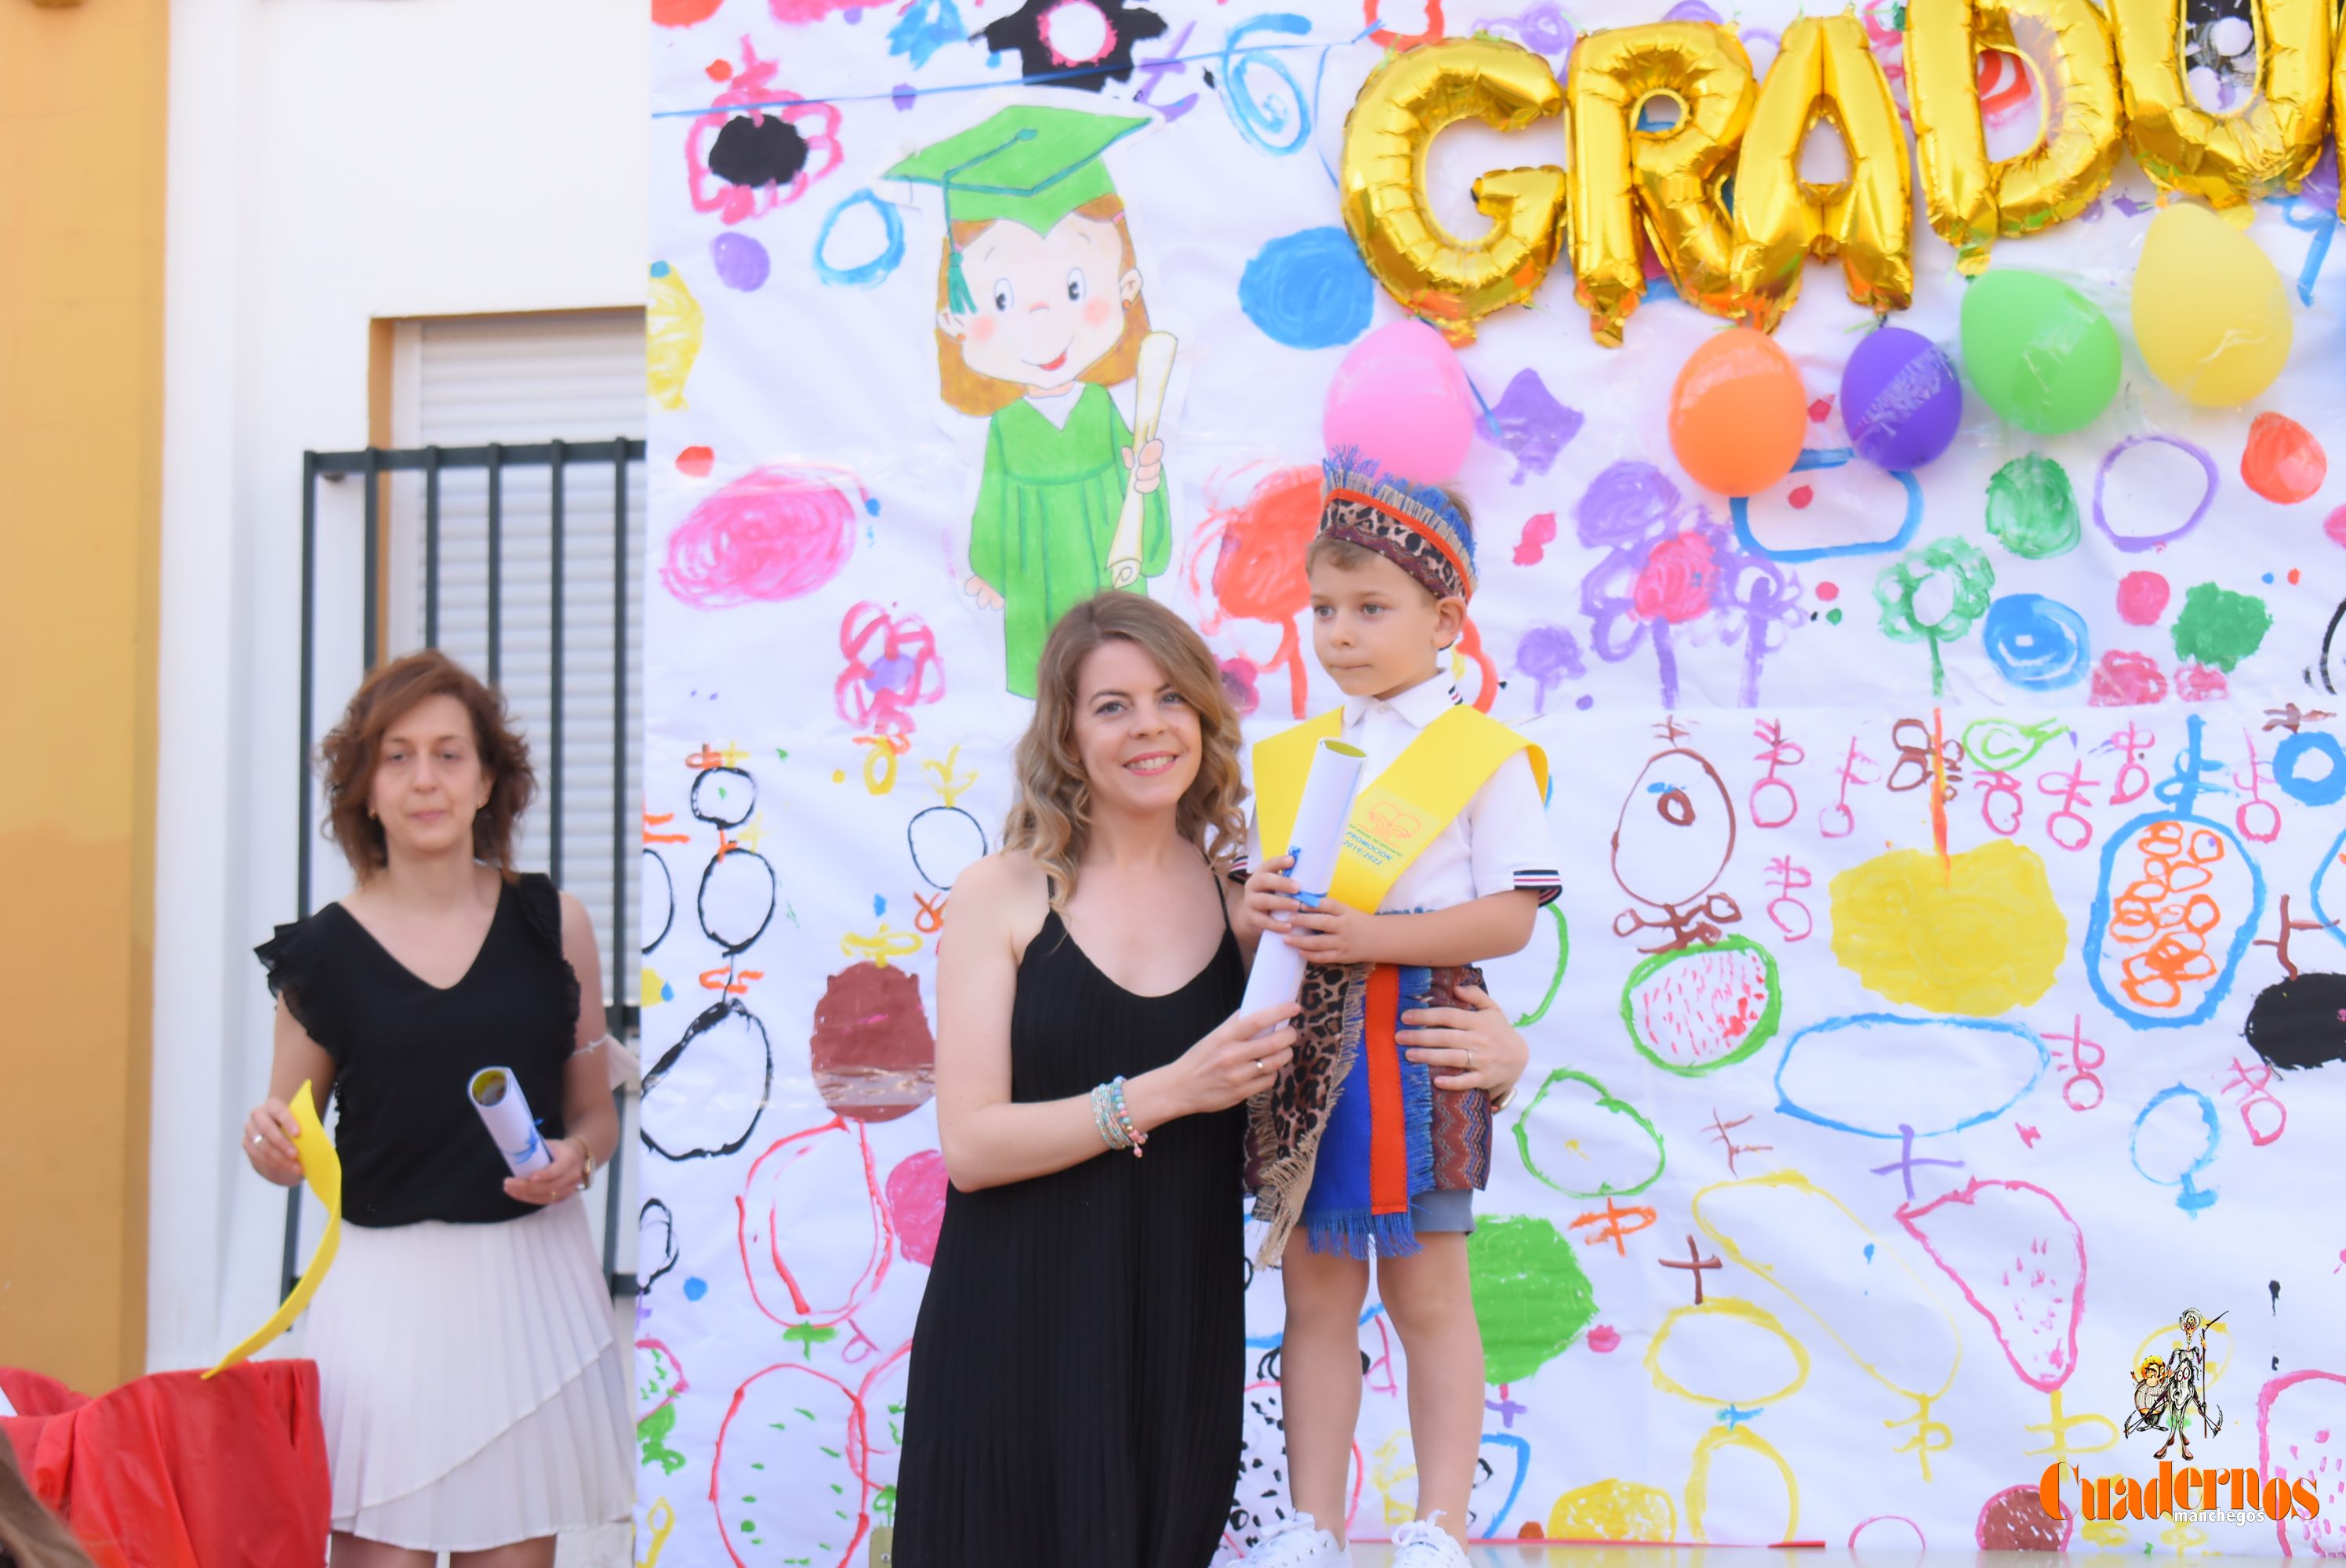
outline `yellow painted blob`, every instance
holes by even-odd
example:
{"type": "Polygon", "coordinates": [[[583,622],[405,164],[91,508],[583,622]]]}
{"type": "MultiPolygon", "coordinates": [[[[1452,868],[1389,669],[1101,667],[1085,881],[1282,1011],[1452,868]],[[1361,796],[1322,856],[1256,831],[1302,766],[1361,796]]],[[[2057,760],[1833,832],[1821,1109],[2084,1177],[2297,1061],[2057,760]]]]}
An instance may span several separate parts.
{"type": "Polygon", "coordinates": [[[676,269],[662,261],[652,268],[648,314],[648,391],[664,410],[678,411],[686,408],[685,387],[704,340],[704,312],[676,269]]]}
{"type": "Polygon", "coordinates": [[[1549,1513],[1545,1532],[1551,1541],[1669,1542],[1676,1539],[1678,1514],[1673,1499],[1661,1489],[1616,1479],[1609,1479],[1562,1493],[1549,1513]]]}
{"type": "Polygon", "coordinates": [[[2042,860],[2033,850],[2001,840],[1941,860],[1929,851],[1899,849],[1835,875],[1831,885],[1833,953],[1869,989],[1892,1001],[1946,1014],[1989,1018],[2039,1000],[2050,989],[2066,951],[2067,924],[2054,898],[2042,860]]]}

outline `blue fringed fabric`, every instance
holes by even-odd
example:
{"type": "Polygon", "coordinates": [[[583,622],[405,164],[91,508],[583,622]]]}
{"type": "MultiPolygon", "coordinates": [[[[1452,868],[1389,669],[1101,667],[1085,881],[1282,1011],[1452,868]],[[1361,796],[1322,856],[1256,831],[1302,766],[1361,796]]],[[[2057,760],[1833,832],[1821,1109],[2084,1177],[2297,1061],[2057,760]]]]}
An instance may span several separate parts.
{"type": "Polygon", "coordinates": [[[1346,985],[1345,1026],[1353,1052],[1327,1120],[1300,1220],[1312,1250],[1360,1258],[1410,1256],[1421,1249],[1409,1212],[1375,1213],[1372,1176],[1381,1140],[1398,1139],[1403,1148],[1410,1197],[1447,1187],[1479,1188],[1487,1181],[1489,1138],[1488,1105],[1478,1091],[1462,1094],[1435,1090],[1432,1068],[1411,1063],[1392,1038],[1401,1012],[1429,1005],[1447,1005],[1458,979],[1474,980],[1474,971],[1400,970],[1395,1016],[1374,1028],[1360,995],[1370,988],[1364,981],[1346,985]],[[1399,1127],[1376,1126],[1371,1082],[1378,1038],[1399,1062],[1399,1127]]]}

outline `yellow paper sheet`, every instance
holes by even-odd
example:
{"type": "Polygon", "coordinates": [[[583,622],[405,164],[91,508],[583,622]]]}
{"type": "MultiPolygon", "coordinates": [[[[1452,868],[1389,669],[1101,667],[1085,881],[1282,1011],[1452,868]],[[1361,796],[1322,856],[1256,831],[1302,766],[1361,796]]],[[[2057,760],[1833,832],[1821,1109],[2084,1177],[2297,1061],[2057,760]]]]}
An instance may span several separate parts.
{"type": "Polygon", "coordinates": [[[307,1306],[330,1268],[337,1249],[342,1219],[342,1171],[337,1152],[323,1129],[314,1104],[311,1084],[303,1082],[290,1105],[299,1125],[295,1143],[306,1185],[326,1208],[327,1225],[309,1264],[292,1291],[265,1324],[234,1348],[203,1376],[207,1379],[240,1363],[284,1332],[307,1306]]]}

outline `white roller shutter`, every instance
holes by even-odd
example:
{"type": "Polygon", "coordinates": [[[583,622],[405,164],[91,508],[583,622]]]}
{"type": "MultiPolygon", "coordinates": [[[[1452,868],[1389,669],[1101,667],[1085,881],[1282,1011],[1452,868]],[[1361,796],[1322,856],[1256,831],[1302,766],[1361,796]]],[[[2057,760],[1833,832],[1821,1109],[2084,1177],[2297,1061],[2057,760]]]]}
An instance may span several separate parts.
{"type": "MultiPolygon", "coordinates": [[[[641,733],[642,549],[646,494],[644,464],[630,463],[627,477],[626,736],[618,734],[614,673],[614,467],[602,462],[566,466],[564,506],[560,836],[556,836],[552,483],[546,466],[509,467],[503,473],[495,678],[529,739],[540,792],[525,821],[520,858],[525,869],[548,870],[593,912],[607,967],[610,967],[616,831],[626,882],[627,953],[615,980],[631,1003],[637,991],[636,874],[640,856],[640,765],[630,755],[641,733]]],[[[641,439],[645,431],[646,353],[642,311],[623,310],[401,321],[393,335],[392,443],[403,447],[641,439]]],[[[473,469],[440,474],[438,645],[485,679],[492,674],[487,473],[473,469]]],[[[427,636],[425,482],[421,474],[399,474],[392,492],[390,641],[394,653],[423,647],[427,636]]]]}

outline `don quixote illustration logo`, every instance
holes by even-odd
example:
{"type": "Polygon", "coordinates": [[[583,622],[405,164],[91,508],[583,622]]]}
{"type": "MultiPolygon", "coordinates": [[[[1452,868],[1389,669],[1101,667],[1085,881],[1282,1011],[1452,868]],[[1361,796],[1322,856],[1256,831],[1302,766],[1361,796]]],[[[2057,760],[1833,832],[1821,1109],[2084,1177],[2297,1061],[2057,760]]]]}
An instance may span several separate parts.
{"type": "Polygon", "coordinates": [[[2047,1466],[2039,1481],[2040,1502],[2048,1516],[2058,1521],[2079,1512],[2086,1521],[2175,1518],[2202,1522],[2280,1521],[2297,1514],[2311,1519],[2320,1515],[2320,1501],[2310,1480],[2261,1476],[2256,1468],[2194,1468],[2193,1427],[2203,1440],[2214,1440],[2224,1429],[2223,1410],[2208,1400],[2208,1334],[2226,1314],[2205,1319],[2188,1307],[2176,1319],[2180,1339],[2166,1357],[2146,1356],[2132,1369],[2131,1407],[2124,1424],[2126,1436],[2164,1435],[2150,1457],[2159,1461],[2158,1474],[2147,1480],[2123,1476],[2086,1477],[2067,1462],[2047,1466]],[[2181,1466],[2169,1454],[2179,1447],[2181,1466]]]}

